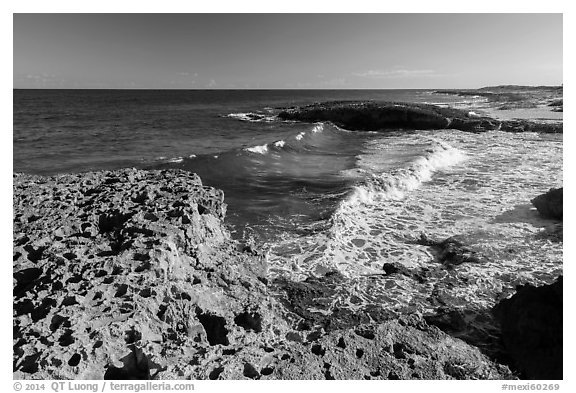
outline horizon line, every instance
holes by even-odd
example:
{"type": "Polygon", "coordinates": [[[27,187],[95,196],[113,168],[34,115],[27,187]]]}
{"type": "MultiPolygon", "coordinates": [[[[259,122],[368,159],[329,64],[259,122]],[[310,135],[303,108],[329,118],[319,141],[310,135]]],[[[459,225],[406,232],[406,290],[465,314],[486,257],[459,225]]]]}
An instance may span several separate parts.
{"type": "Polygon", "coordinates": [[[563,87],[563,83],[556,85],[540,85],[510,84],[484,85],[480,87],[446,87],[424,88],[355,88],[351,87],[341,88],[260,88],[133,88],[111,88],[89,87],[68,87],[64,88],[60,87],[52,88],[22,87],[13,87],[12,90],[120,90],[124,91],[131,90],[161,90],[172,91],[176,90],[191,91],[244,91],[252,91],[257,90],[261,91],[274,90],[292,90],[296,91],[309,90],[474,90],[483,88],[508,86],[513,87],[524,87],[541,88],[545,87],[554,88],[563,87]]]}

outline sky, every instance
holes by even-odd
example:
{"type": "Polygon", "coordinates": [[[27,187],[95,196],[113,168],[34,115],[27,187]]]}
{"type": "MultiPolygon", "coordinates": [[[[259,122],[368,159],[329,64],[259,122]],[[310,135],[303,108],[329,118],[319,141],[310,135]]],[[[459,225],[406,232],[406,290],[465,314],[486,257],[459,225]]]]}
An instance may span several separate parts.
{"type": "Polygon", "coordinates": [[[208,89],[367,89],[424,88],[473,88],[503,84],[538,85],[559,85],[563,83],[562,14],[371,14],[13,14],[13,88],[208,89]]]}

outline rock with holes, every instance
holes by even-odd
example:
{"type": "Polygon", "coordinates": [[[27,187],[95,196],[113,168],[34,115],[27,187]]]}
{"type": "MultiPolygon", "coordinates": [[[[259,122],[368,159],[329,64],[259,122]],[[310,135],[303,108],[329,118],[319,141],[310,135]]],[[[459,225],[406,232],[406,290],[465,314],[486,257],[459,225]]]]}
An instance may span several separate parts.
{"type": "Polygon", "coordinates": [[[310,342],[289,342],[273,348],[264,348],[227,361],[212,369],[212,378],[233,379],[353,379],[357,380],[378,379],[515,379],[506,366],[499,365],[490,360],[477,349],[444,333],[434,326],[429,326],[419,315],[391,320],[377,324],[366,324],[351,328],[332,331],[310,342]]]}
{"type": "Polygon", "coordinates": [[[14,176],[14,248],[13,281],[14,318],[14,378],[77,379],[208,378],[212,368],[210,359],[223,353],[232,354],[238,346],[257,346],[275,330],[288,330],[287,325],[275,310],[279,305],[266,294],[266,271],[264,257],[245,250],[231,239],[222,222],[226,211],[222,192],[203,185],[197,175],[182,171],[144,171],[129,169],[65,175],[46,178],[19,174],[14,176]]]}
{"type": "Polygon", "coordinates": [[[13,376],[17,379],[418,379],[447,379],[510,378],[508,369],[493,363],[477,349],[438,330],[419,317],[401,317],[376,305],[354,310],[333,305],[333,299],[349,286],[348,278],[335,271],[299,282],[268,277],[265,255],[254,246],[234,241],[223,225],[225,210],[222,192],[203,185],[197,175],[182,171],[145,171],[130,169],[46,177],[14,175],[13,258],[13,376]]]}

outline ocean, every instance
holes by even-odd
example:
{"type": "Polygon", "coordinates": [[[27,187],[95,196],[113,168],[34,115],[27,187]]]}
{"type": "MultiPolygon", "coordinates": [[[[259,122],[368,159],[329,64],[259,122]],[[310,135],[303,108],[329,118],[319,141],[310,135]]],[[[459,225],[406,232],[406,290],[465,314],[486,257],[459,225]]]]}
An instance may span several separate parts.
{"type": "MultiPolygon", "coordinates": [[[[436,94],[427,90],[208,90],[204,91],[102,90],[14,90],[13,171],[44,175],[130,167],[145,169],[180,168],[200,174],[204,184],[223,189],[228,209],[226,223],[235,238],[256,243],[268,260],[270,276],[300,280],[337,271],[347,278],[335,297],[327,300],[327,310],[343,307],[353,309],[376,305],[392,313],[422,312],[431,314],[443,305],[462,310],[486,310],[521,283],[550,284],[562,271],[562,243],[550,239],[557,225],[539,217],[529,200],[551,188],[562,186],[562,134],[485,132],[471,133],[454,130],[401,130],[383,133],[344,130],[330,123],[306,123],[279,121],[275,116],[281,108],[334,100],[375,100],[430,103],[452,106],[492,116],[511,117],[510,111],[498,111],[482,97],[461,97],[436,94]],[[418,242],[421,236],[441,240],[456,235],[470,250],[482,256],[483,263],[465,263],[451,270],[440,268],[430,248],[418,242]],[[415,271],[427,271],[425,284],[407,275],[384,275],[383,264],[395,262],[415,271]]],[[[561,115],[542,107],[514,114],[522,118],[561,119],[561,115]]]]}

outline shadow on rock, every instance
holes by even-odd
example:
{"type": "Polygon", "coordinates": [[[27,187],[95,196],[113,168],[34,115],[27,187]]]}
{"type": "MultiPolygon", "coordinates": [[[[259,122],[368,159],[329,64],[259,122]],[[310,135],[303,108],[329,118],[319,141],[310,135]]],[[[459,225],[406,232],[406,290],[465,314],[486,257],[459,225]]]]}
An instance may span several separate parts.
{"type": "Polygon", "coordinates": [[[538,211],[542,217],[552,219],[563,220],[563,188],[556,189],[552,188],[546,193],[540,195],[536,197],[531,201],[538,211]]]}
{"type": "Polygon", "coordinates": [[[502,301],[493,308],[494,315],[500,323],[502,332],[502,345],[513,361],[514,366],[528,379],[563,379],[563,284],[562,275],[553,284],[536,287],[529,285],[519,286],[515,295],[508,299],[502,301]]]}
{"type": "Polygon", "coordinates": [[[444,332],[477,348],[492,361],[509,367],[523,379],[562,379],[563,356],[562,276],[555,283],[538,287],[530,285],[518,286],[516,294],[510,298],[503,300],[492,309],[482,309],[478,310],[439,308],[436,314],[423,317],[429,325],[434,325],[444,332]]]}
{"type": "Polygon", "coordinates": [[[448,307],[440,307],[435,314],[423,317],[429,325],[436,326],[445,333],[453,337],[460,339],[470,345],[478,348],[482,353],[495,362],[500,364],[509,365],[513,362],[503,349],[501,343],[501,334],[498,322],[493,315],[491,309],[452,309],[448,307]]]}

